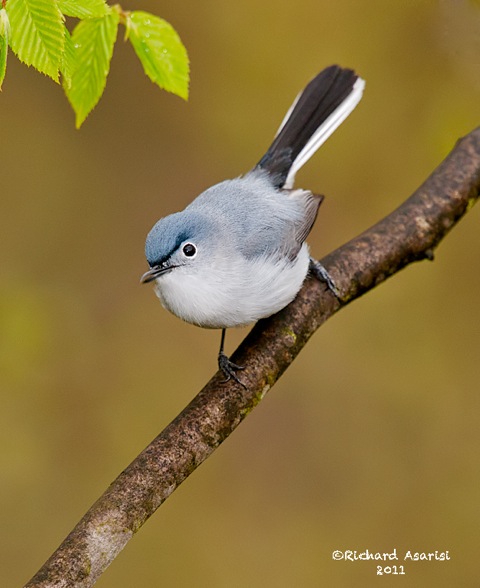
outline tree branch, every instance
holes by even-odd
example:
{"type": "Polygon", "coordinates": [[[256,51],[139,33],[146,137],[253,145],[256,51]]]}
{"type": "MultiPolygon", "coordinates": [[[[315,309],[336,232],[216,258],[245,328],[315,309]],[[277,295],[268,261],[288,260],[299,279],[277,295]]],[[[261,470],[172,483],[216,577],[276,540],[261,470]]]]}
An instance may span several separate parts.
{"type": "Polygon", "coordinates": [[[447,233],[478,199],[480,191],[480,127],[457,143],[454,149],[418,190],[400,207],[367,231],[327,256],[322,262],[333,277],[341,293],[340,302],[316,280],[308,279],[293,303],[273,317],[258,322],[234,354],[233,361],[247,367],[241,374],[246,390],[234,382],[222,383],[222,376],[217,374],[169,426],[125,469],[87,513],[52,556],[26,586],[30,588],[61,586],[91,587],[133,535],[188,475],[210,455],[258,403],[291,363],[317,328],[337,311],[413,261],[432,259],[434,249],[447,233]]]}

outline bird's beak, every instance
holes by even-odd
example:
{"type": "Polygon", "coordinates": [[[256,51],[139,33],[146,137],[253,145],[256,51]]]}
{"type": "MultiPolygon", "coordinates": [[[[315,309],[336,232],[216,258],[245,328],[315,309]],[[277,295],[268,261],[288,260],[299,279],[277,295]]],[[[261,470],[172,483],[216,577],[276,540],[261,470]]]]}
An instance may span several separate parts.
{"type": "Polygon", "coordinates": [[[146,283],[150,282],[154,280],[161,275],[172,268],[171,266],[157,265],[150,268],[147,272],[143,274],[140,280],[141,283],[146,283]]]}

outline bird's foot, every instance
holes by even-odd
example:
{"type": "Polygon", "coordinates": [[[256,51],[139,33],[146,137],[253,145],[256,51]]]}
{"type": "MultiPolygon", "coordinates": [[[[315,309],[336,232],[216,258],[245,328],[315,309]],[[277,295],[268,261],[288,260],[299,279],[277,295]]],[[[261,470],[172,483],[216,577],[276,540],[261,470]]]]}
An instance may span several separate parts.
{"type": "Polygon", "coordinates": [[[222,383],[228,382],[231,378],[244,388],[247,387],[241,382],[236,373],[236,371],[245,369],[244,367],[234,363],[221,351],[218,356],[218,365],[220,370],[222,371],[226,378],[222,383]]]}
{"type": "Polygon", "coordinates": [[[320,281],[324,282],[337,299],[341,298],[340,297],[340,293],[334,281],[324,266],[317,260],[310,258],[310,263],[309,270],[312,275],[320,281]]]}

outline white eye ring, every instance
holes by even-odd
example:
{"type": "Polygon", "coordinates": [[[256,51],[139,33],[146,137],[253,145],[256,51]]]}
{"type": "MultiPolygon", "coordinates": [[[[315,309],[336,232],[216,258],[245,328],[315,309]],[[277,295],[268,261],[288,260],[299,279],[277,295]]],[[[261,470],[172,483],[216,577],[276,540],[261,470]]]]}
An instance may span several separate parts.
{"type": "Polygon", "coordinates": [[[182,252],[185,257],[192,258],[196,256],[197,252],[197,248],[191,243],[186,243],[182,248],[182,252]]]}

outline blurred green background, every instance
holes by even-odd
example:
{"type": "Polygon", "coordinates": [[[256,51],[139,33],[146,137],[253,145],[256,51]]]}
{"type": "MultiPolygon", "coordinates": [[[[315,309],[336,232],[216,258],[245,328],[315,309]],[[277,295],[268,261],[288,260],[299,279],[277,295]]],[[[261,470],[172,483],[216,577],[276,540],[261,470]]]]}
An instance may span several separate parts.
{"type": "MultiPolygon", "coordinates": [[[[146,269],[143,250],[145,235],[159,217],[182,208],[205,187],[248,170],[262,156],[293,97],[318,70],[333,63],[355,68],[368,82],[361,106],[298,176],[297,184],[328,196],[309,241],[314,255],[321,257],[389,213],[418,187],[456,142],[480,123],[480,6],[468,1],[300,0],[293,2],[158,2],[133,0],[123,8],[149,10],[168,20],[179,31],[192,59],[191,95],[188,104],[159,90],[145,78],[131,48],[119,37],[104,98],[79,132],[61,88],[11,56],[0,102],[1,156],[0,376],[1,380],[0,559],[2,586],[19,586],[30,578],[105,488],[198,391],[215,370],[219,333],[186,325],[162,309],[149,286],[139,286],[139,277],[146,269]]],[[[478,549],[480,545],[479,308],[480,208],[473,209],[438,248],[435,262],[413,265],[333,318],[319,332],[264,401],[206,463],[185,482],[142,529],[99,581],[101,588],[140,586],[216,587],[371,586],[375,583],[375,562],[332,562],[333,550],[451,551],[449,562],[406,563],[402,586],[478,586],[478,549]]],[[[247,330],[230,331],[227,350],[231,352],[247,330]]],[[[382,586],[397,585],[397,580],[383,576],[382,586]]]]}

